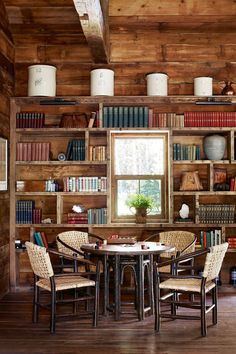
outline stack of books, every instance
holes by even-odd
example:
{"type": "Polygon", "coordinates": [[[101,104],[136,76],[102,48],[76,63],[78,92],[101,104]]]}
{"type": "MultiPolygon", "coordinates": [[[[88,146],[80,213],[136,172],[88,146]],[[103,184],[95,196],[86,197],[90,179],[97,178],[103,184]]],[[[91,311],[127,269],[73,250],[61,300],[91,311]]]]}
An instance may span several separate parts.
{"type": "Polygon", "coordinates": [[[236,246],[236,237],[232,236],[231,236],[227,238],[227,241],[229,245],[229,248],[234,248],[235,250],[236,246]]]}
{"type": "Polygon", "coordinates": [[[68,213],[67,216],[67,223],[70,224],[88,224],[88,215],[87,210],[86,212],[76,213],[68,213]]]}

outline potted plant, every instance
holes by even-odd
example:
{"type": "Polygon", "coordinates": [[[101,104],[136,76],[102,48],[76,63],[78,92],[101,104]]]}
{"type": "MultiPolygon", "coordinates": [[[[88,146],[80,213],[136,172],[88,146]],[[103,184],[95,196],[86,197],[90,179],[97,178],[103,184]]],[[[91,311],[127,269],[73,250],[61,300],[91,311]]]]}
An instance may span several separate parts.
{"type": "Polygon", "coordinates": [[[144,194],[133,194],[135,195],[130,195],[128,199],[127,200],[127,205],[131,208],[135,208],[136,214],[136,223],[146,223],[146,218],[148,210],[150,211],[154,206],[154,202],[153,198],[149,196],[145,196],[144,194]]]}

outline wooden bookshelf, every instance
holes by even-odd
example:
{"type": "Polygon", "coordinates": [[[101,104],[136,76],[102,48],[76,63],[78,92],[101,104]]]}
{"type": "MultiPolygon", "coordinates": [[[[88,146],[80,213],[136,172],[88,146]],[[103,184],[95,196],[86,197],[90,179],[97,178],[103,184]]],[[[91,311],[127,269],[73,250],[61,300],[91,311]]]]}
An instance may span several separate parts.
{"type": "MultiPolygon", "coordinates": [[[[85,112],[89,115],[93,111],[102,112],[104,106],[147,106],[160,112],[166,112],[182,114],[186,111],[226,111],[235,112],[236,97],[214,96],[215,101],[232,101],[231,105],[197,105],[196,101],[206,101],[204,97],[185,96],[151,97],[144,96],[90,97],[63,97],[67,101],[71,101],[76,104],[66,106],[62,105],[45,105],[39,104],[45,99],[38,97],[26,97],[12,98],[11,102],[10,175],[10,192],[11,196],[10,215],[10,253],[11,265],[10,269],[11,285],[13,289],[27,282],[27,274],[21,276],[21,265],[16,269],[15,239],[27,240],[32,239],[33,231],[46,230],[50,242],[55,241],[56,234],[64,230],[73,228],[93,232],[106,238],[113,233],[128,236],[135,236],[140,239],[152,233],[163,230],[186,229],[196,233],[200,238],[200,230],[221,229],[222,240],[227,240],[228,236],[236,235],[236,217],[234,223],[227,224],[223,223],[207,224],[199,222],[199,203],[226,203],[236,204],[236,195],[234,191],[214,191],[214,168],[226,168],[228,178],[236,175],[235,143],[236,133],[236,127],[187,127],[119,128],[59,128],[60,120],[64,112],[85,112]],[[111,223],[110,196],[110,158],[109,153],[110,145],[109,132],[114,129],[125,130],[168,130],[170,137],[170,180],[169,184],[170,196],[170,208],[169,219],[167,223],[152,222],[147,224],[123,223],[111,223]],[[107,192],[101,192],[53,192],[47,192],[42,188],[44,181],[50,178],[61,181],[64,176],[102,176],[107,177],[107,192]],[[88,208],[98,208],[107,207],[107,224],[68,224],[65,219],[73,204],[81,204],[88,208]],[[16,143],[21,142],[51,142],[51,156],[49,161],[16,161],[16,143]],[[43,219],[48,218],[53,219],[51,224],[16,224],[15,200],[27,200],[32,198],[38,207],[42,208],[43,219]],[[223,134],[227,140],[226,154],[222,160],[214,161],[205,158],[203,148],[203,140],[205,136],[212,133],[223,134]],[[66,151],[68,140],[78,138],[85,139],[85,161],[57,161],[58,153],[66,151]],[[21,111],[28,112],[45,112],[45,128],[16,128],[16,113],[21,111]],[[193,142],[199,144],[201,153],[200,160],[173,160],[173,144],[178,142],[189,144],[193,142]],[[199,171],[200,179],[203,185],[203,190],[197,191],[180,191],[181,176],[184,171],[195,171],[199,171]],[[89,146],[106,146],[106,159],[101,161],[90,159],[89,146]],[[176,222],[182,202],[189,205],[191,222],[176,222]],[[32,187],[28,190],[16,191],[16,181],[27,181],[29,186],[32,181],[32,187]],[[37,180],[42,186],[38,188],[37,180]]],[[[230,249],[229,253],[234,253],[235,249],[230,249]]],[[[53,102],[54,98],[47,98],[53,102]]]]}

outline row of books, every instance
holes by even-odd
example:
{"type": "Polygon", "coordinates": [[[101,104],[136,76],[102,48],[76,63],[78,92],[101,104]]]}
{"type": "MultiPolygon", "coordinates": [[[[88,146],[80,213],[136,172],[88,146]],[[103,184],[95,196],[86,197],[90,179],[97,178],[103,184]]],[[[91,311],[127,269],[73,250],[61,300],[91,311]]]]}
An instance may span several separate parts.
{"type": "Polygon", "coordinates": [[[103,114],[102,119],[99,120],[100,123],[100,127],[106,128],[113,127],[127,128],[130,127],[148,127],[149,108],[145,106],[146,107],[138,106],[131,106],[127,107],[121,106],[111,106],[103,108],[103,114]]]}
{"type": "Polygon", "coordinates": [[[37,231],[39,232],[34,232],[34,240],[35,244],[39,245],[37,246],[41,246],[47,248],[48,248],[49,245],[47,235],[44,233],[46,232],[40,231],[41,232],[37,231]]]}
{"type": "Polygon", "coordinates": [[[161,112],[155,112],[157,111],[149,107],[149,111],[148,126],[151,127],[158,127],[162,128],[173,127],[180,128],[184,126],[184,115],[182,114],[171,113],[161,112]]]}
{"type": "Polygon", "coordinates": [[[235,177],[231,177],[229,181],[230,192],[231,191],[236,191],[236,175],[235,177]]]}
{"type": "Polygon", "coordinates": [[[48,192],[58,192],[59,190],[59,183],[55,180],[50,178],[50,179],[45,181],[45,191],[48,192]]]}
{"type": "Polygon", "coordinates": [[[68,224],[88,224],[88,214],[86,210],[85,212],[77,213],[68,213],[67,216],[67,220],[68,224]]]}
{"type": "Polygon", "coordinates": [[[173,160],[199,160],[201,159],[200,152],[200,145],[187,145],[178,143],[174,143],[173,146],[173,160]]]}
{"type": "MultiPolygon", "coordinates": [[[[164,128],[169,127],[174,127],[178,128],[185,127],[236,127],[236,112],[200,112],[194,111],[188,112],[184,112],[184,114],[178,114],[170,112],[158,112],[154,109],[146,106],[111,106],[103,108],[102,115],[99,116],[99,112],[92,112],[88,125],[89,128],[96,127],[102,127],[106,128],[113,127],[122,127],[126,128],[131,127],[160,127],[164,128]]],[[[16,112],[16,128],[43,128],[45,125],[45,114],[42,112],[16,112]]]]}
{"type": "Polygon", "coordinates": [[[107,147],[103,145],[99,145],[95,146],[90,145],[89,148],[89,160],[92,161],[104,161],[106,160],[107,152],[107,147]]]}
{"type": "Polygon", "coordinates": [[[107,208],[90,208],[92,209],[88,209],[88,224],[106,224],[107,222],[107,208]]]}
{"type": "Polygon", "coordinates": [[[50,143],[48,142],[36,142],[38,143],[30,142],[26,142],[22,143],[20,142],[16,144],[16,160],[19,161],[48,161],[50,158],[50,143]]]}
{"type": "Polygon", "coordinates": [[[16,115],[16,128],[43,128],[45,123],[45,114],[42,112],[17,112],[16,115]]]}
{"type": "Polygon", "coordinates": [[[106,192],[107,188],[107,177],[99,177],[95,176],[91,177],[83,177],[85,176],[80,177],[76,177],[70,176],[72,177],[64,177],[63,180],[64,188],[64,192],[106,192]]]}
{"type": "Polygon", "coordinates": [[[236,248],[236,237],[231,236],[227,238],[227,241],[229,245],[229,248],[236,248]]]}
{"type": "Polygon", "coordinates": [[[16,223],[19,224],[40,224],[42,219],[42,210],[39,208],[35,208],[35,201],[33,200],[17,200],[16,203],[16,223]]]}
{"type": "Polygon", "coordinates": [[[213,230],[205,231],[200,231],[200,241],[201,245],[203,248],[210,247],[221,244],[222,242],[222,235],[221,230],[217,229],[213,230]]]}
{"type": "Polygon", "coordinates": [[[200,204],[199,207],[199,222],[202,223],[214,223],[218,224],[225,223],[234,223],[235,216],[234,218],[235,210],[235,205],[231,204],[200,204]]]}
{"type": "Polygon", "coordinates": [[[66,153],[66,160],[83,161],[85,160],[85,140],[83,139],[73,139],[68,142],[66,153]]]}
{"type": "Polygon", "coordinates": [[[236,112],[184,112],[184,127],[236,127],[236,112]]]}

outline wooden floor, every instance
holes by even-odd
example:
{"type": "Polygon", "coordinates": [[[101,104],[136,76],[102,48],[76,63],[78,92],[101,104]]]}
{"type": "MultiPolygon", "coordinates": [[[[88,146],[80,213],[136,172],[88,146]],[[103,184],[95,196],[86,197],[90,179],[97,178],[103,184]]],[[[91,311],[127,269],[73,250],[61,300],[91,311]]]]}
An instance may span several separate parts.
{"type": "MultiPolygon", "coordinates": [[[[198,321],[189,321],[179,320],[162,322],[161,334],[155,333],[153,327],[153,317],[146,318],[143,322],[139,322],[134,314],[122,315],[121,321],[114,322],[112,314],[107,319],[100,315],[98,328],[92,328],[90,319],[74,319],[57,323],[56,335],[49,334],[49,321],[48,314],[43,311],[38,324],[31,324],[31,305],[32,293],[25,292],[10,294],[0,301],[0,353],[25,353],[34,354],[38,353],[71,354],[118,354],[122,353],[127,354],[167,354],[171,353],[176,354],[180,353],[191,354],[207,353],[222,354],[236,354],[236,289],[231,288],[230,292],[219,293],[219,302],[218,325],[208,327],[208,335],[204,339],[200,335],[200,325],[198,321]]],[[[208,318],[208,325],[212,321],[209,313],[208,318]]]]}

